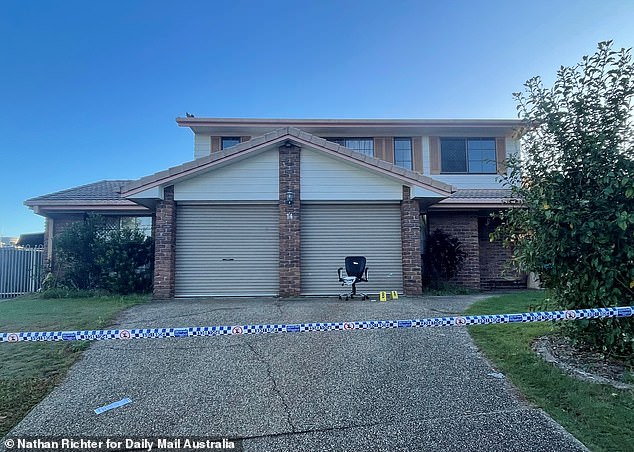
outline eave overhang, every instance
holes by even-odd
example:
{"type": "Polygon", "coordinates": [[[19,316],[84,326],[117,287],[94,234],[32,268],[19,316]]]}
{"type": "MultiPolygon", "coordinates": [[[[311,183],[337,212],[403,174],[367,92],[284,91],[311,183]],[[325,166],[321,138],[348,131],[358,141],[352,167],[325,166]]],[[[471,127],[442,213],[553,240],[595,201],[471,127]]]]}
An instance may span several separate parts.
{"type": "Polygon", "coordinates": [[[396,134],[427,135],[437,135],[474,132],[474,133],[498,136],[510,136],[527,126],[526,122],[520,120],[500,119],[298,119],[246,118],[212,118],[180,117],[175,119],[179,126],[191,128],[195,133],[215,134],[256,135],[261,135],[273,130],[284,127],[298,128],[308,133],[329,136],[347,135],[354,134],[358,136],[387,136],[396,134]]]}

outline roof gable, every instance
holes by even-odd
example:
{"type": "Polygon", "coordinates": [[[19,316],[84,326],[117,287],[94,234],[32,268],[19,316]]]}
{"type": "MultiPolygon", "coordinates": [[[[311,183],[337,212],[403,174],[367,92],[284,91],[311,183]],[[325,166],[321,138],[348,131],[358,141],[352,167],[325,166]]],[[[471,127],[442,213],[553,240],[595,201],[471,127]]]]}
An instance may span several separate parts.
{"type": "Polygon", "coordinates": [[[421,187],[443,196],[449,196],[454,189],[451,185],[441,182],[407,169],[401,168],[387,162],[368,156],[293,127],[284,127],[274,131],[239,144],[226,150],[209,155],[137,180],[124,187],[122,196],[131,196],[158,186],[171,185],[181,180],[243,158],[250,154],[259,152],[285,142],[302,147],[307,147],[317,151],[323,152],[400,181],[405,184],[421,187]]]}

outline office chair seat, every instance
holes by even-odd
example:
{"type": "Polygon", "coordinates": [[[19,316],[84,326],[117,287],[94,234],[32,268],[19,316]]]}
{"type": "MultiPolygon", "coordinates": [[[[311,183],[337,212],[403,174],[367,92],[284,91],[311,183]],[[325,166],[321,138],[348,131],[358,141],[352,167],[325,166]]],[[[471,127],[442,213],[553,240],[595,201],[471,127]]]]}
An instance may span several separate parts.
{"type": "MultiPolygon", "coordinates": [[[[341,300],[345,297],[346,300],[350,299],[354,299],[354,296],[357,295],[356,288],[356,284],[360,282],[368,282],[368,269],[366,266],[366,258],[362,256],[349,256],[345,258],[345,267],[347,276],[342,276],[343,267],[338,268],[338,272],[339,282],[342,282],[342,286],[351,286],[352,289],[350,293],[339,295],[339,299],[341,300]]],[[[364,293],[360,293],[362,300],[369,299],[368,295],[364,293]]]]}

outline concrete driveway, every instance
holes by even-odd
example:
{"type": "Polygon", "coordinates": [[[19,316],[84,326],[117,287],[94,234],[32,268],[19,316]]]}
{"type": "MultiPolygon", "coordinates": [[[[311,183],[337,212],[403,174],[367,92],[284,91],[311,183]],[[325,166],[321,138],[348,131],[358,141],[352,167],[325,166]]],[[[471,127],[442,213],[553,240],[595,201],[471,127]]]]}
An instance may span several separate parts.
{"type": "MultiPolygon", "coordinates": [[[[529,406],[506,380],[489,375],[496,370],[478,353],[465,328],[447,328],[401,330],[366,330],[204,338],[150,339],[94,343],[83,359],[72,368],[65,382],[44,400],[12,431],[10,435],[141,436],[189,435],[242,438],[244,451],[314,450],[397,451],[462,450],[511,451],[573,451],[586,449],[542,411],[529,406]],[[127,396],[134,402],[96,416],[94,409],[127,396]]],[[[123,327],[174,327],[258,323],[391,319],[436,316],[458,313],[479,296],[402,299],[385,303],[323,299],[185,300],[154,302],[128,310],[118,324],[123,327]]]]}

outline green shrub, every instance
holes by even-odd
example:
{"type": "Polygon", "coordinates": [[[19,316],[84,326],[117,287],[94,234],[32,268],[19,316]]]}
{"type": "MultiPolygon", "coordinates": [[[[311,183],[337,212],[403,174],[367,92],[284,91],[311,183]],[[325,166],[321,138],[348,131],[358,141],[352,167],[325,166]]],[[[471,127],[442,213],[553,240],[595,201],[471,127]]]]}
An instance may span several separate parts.
{"type": "Polygon", "coordinates": [[[99,250],[96,257],[96,262],[101,271],[100,275],[101,287],[114,293],[125,294],[147,292],[151,288],[152,277],[153,244],[151,239],[146,237],[139,229],[126,227],[121,229],[110,231],[106,236],[104,241],[99,242],[99,250]]]}
{"type": "Polygon", "coordinates": [[[57,284],[62,286],[81,290],[99,288],[102,270],[97,263],[100,244],[106,240],[107,229],[104,217],[97,215],[90,215],[82,222],[76,222],[71,225],[54,239],[54,248],[55,252],[53,273],[57,284]]]}
{"type": "Polygon", "coordinates": [[[151,290],[153,267],[153,240],[145,235],[135,226],[127,226],[120,228],[109,228],[104,216],[90,215],[82,222],[74,223],[56,238],[54,243],[55,255],[55,263],[52,277],[47,276],[46,289],[69,290],[99,290],[122,294],[147,292],[151,290]]]}
{"type": "Polygon", "coordinates": [[[425,255],[426,277],[424,281],[428,286],[434,289],[442,289],[450,279],[454,277],[460,269],[467,254],[462,249],[460,241],[456,238],[439,229],[437,229],[430,234],[427,243],[427,251],[425,255]]]}

